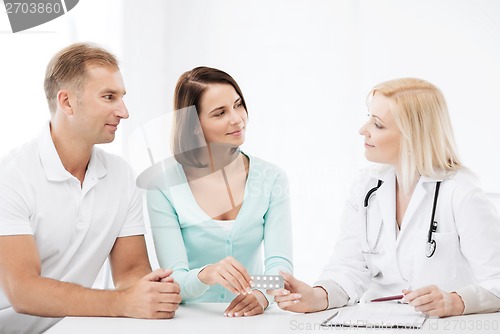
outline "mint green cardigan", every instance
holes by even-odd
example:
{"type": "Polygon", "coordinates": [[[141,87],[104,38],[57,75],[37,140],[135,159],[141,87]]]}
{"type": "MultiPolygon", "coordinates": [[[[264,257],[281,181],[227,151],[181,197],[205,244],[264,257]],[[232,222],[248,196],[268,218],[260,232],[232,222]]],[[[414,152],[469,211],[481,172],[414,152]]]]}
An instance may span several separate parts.
{"type": "MultiPolygon", "coordinates": [[[[242,206],[230,233],[223,231],[198,205],[190,189],[182,165],[172,160],[165,169],[153,188],[147,191],[147,205],[157,257],[162,268],[170,268],[174,269],[173,278],[180,284],[183,302],[230,302],[236,296],[220,285],[207,286],[198,279],[198,272],[207,265],[215,263],[228,256],[232,256],[246,268],[250,275],[265,274],[278,274],[280,270],[291,273],[293,269],[292,258],[292,239],[290,205],[288,183],[285,173],[278,167],[260,159],[249,156],[250,163],[242,206]]],[[[270,302],[273,297],[267,296],[270,302]]]]}

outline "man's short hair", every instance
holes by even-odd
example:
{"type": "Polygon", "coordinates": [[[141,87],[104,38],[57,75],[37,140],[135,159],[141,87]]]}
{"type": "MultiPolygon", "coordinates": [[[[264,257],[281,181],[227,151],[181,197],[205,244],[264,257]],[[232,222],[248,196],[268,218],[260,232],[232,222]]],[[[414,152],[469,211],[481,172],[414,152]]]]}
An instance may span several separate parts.
{"type": "Polygon", "coordinates": [[[79,94],[83,88],[86,78],[86,70],[88,65],[96,65],[106,67],[118,68],[118,61],[116,57],[106,50],[94,44],[88,43],[75,43],[61,50],[52,58],[47,67],[44,82],[44,87],[46,96],[49,106],[50,112],[54,114],[57,107],[57,95],[58,91],[64,88],[68,88],[74,90],[79,94]]]}

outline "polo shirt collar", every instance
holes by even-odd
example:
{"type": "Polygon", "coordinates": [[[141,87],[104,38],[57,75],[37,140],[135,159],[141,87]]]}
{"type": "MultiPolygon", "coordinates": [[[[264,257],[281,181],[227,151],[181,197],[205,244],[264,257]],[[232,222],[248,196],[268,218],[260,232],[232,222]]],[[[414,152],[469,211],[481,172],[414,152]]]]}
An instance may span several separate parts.
{"type": "Polygon", "coordinates": [[[86,177],[89,176],[92,178],[96,179],[100,179],[107,175],[107,170],[101,157],[97,154],[97,150],[95,146],[92,149],[91,157],[87,168],[86,177]]]}
{"type": "MultiPolygon", "coordinates": [[[[54,144],[50,132],[50,122],[48,122],[46,126],[41,131],[37,139],[37,144],[41,163],[47,178],[50,181],[65,181],[75,177],[65,169],[61,161],[54,144]]],[[[92,150],[91,156],[87,170],[86,175],[94,178],[99,179],[103,177],[107,174],[107,170],[103,162],[100,158],[96,151],[95,146],[92,150]]]]}

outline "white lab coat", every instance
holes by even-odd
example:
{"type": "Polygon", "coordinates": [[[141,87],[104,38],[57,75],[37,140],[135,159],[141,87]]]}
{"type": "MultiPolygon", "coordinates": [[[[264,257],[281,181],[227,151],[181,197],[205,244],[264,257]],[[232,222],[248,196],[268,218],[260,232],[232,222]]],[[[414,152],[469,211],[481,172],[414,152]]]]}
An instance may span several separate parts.
{"type": "Polygon", "coordinates": [[[433,202],[436,180],[425,177],[421,177],[417,184],[405,214],[398,237],[395,216],[395,174],[392,168],[378,169],[374,168],[364,172],[359,183],[354,186],[346,206],[343,217],[341,236],[335,248],[334,253],[321,276],[319,281],[332,280],[344,290],[348,298],[348,304],[379,297],[400,294],[402,289],[414,289],[433,284],[445,291],[455,291],[463,297],[474,294],[478,286],[483,288],[500,299],[500,219],[493,205],[474,182],[474,178],[467,172],[461,171],[452,176],[442,180],[434,220],[438,222],[437,231],[432,235],[437,244],[435,254],[430,258],[426,257],[425,252],[433,202]],[[368,220],[366,225],[365,220],[363,202],[368,191],[377,185],[378,178],[385,182],[370,199],[367,214],[368,220]],[[373,249],[380,232],[380,238],[377,247],[373,249]]]}

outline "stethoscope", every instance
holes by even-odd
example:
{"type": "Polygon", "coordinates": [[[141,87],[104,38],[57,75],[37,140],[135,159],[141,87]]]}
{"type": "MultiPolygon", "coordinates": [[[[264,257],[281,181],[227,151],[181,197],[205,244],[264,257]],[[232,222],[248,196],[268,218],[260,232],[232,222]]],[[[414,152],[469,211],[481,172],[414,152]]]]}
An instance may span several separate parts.
{"type": "MultiPolygon", "coordinates": [[[[437,231],[438,222],[434,220],[441,180],[436,182],[431,218],[429,229],[427,237],[427,242],[426,246],[425,255],[429,258],[433,256],[435,252],[436,248],[436,242],[433,237],[433,233],[437,231]]],[[[374,193],[378,190],[383,183],[383,180],[378,180],[377,186],[374,187],[368,191],[366,195],[364,200],[365,226],[365,230],[366,242],[370,251],[364,253],[374,254],[378,254],[377,247],[380,240],[383,224],[383,220],[380,225],[377,238],[373,247],[371,247],[368,238],[368,216],[367,211],[369,203],[369,200],[374,193]]]]}

